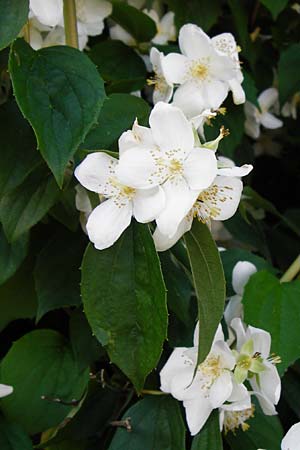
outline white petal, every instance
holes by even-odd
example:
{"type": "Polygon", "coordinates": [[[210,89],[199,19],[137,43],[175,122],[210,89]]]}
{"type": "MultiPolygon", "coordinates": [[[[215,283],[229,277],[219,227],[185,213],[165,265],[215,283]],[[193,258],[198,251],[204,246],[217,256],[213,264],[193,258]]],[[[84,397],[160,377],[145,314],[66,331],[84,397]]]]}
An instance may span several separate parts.
{"type": "Polygon", "coordinates": [[[217,408],[223,404],[230,396],[232,392],[232,380],[231,375],[228,370],[227,372],[223,372],[221,376],[219,376],[213,384],[210,389],[210,394],[209,396],[211,404],[213,408],[217,408]]]}
{"type": "Polygon", "coordinates": [[[196,435],[202,428],[209,417],[213,409],[208,398],[203,395],[198,397],[192,400],[186,400],[183,404],[185,408],[186,412],[186,418],[189,429],[192,436],[196,435]]]}
{"type": "Polygon", "coordinates": [[[242,193],[243,185],[240,179],[235,177],[224,177],[218,175],[215,179],[211,187],[201,195],[204,202],[203,208],[207,207],[209,211],[212,211],[214,220],[226,220],[234,215],[238,207],[242,193]],[[204,195],[207,191],[208,196],[204,195]],[[215,191],[217,193],[214,195],[215,191]]]}
{"type": "Polygon", "coordinates": [[[238,56],[237,48],[237,44],[234,37],[231,33],[221,33],[221,34],[214,36],[211,40],[212,43],[215,49],[221,53],[225,55],[229,56],[235,60],[238,56]]]}
{"type": "Polygon", "coordinates": [[[222,55],[218,52],[215,51],[211,54],[209,66],[209,71],[210,75],[219,80],[230,82],[229,81],[236,78],[238,71],[237,67],[236,62],[229,57],[222,55]]]}
{"type": "Polygon", "coordinates": [[[181,393],[180,398],[186,387],[192,383],[195,366],[191,360],[185,356],[185,352],[190,349],[183,347],[179,347],[174,349],[168,360],[164,366],[160,373],[161,389],[164,392],[170,393],[174,394],[172,390],[172,386],[177,386],[177,390],[181,393]],[[173,382],[176,377],[176,383],[173,382]]]}
{"type": "Polygon", "coordinates": [[[178,177],[176,180],[169,180],[162,185],[166,195],[166,204],[165,208],[156,220],[157,225],[161,233],[171,238],[175,235],[181,222],[191,209],[198,195],[198,191],[191,191],[183,178],[178,177]]]}
{"type": "Polygon", "coordinates": [[[243,309],[242,300],[241,296],[237,295],[231,297],[226,307],[224,314],[224,318],[226,322],[226,323],[229,327],[231,323],[234,318],[243,318],[243,309]]]}
{"type": "Polygon", "coordinates": [[[228,81],[229,86],[233,96],[233,100],[236,105],[244,104],[246,99],[244,90],[240,82],[235,78],[233,79],[228,81]]]}
{"type": "MultiPolygon", "coordinates": [[[[230,396],[227,400],[232,403],[232,405],[228,405],[228,409],[231,410],[240,410],[248,408],[252,407],[251,406],[251,397],[248,390],[247,389],[243,384],[240,384],[236,383],[233,379],[233,386],[232,391],[230,396]]],[[[225,408],[223,409],[227,409],[224,404],[223,406],[225,408]]]]}
{"type": "Polygon", "coordinates": [[[300,450],[300,422],[291,427],[283,439],[281,445],[281,449],[284,450],[300,450]]]}
{"type": "Polygon", "coordinates": [[[241,177],[246,176],[252,171],[253,167],[252,165],[248,164],[244,164],[244,165],[240,167],[236,166],[230,167],[222,167],[218,169],[218,175],[220,175],[232,177],[241,177]]]}
{"type": "Polygon", "coordinates": [[[211,41],[208,35],[204,33],[202,29],[195,25],[191,24],[187,24],[182,26],[179,33],[179,44],[181,52],[186,56],[191,59],[196,59],[208,57],[211,53],[213,49],[212,46],[211,41]]]}
{"type": "Polygon", "coordinates": [[[242,346],[246,341],[246,332],[242,321],[241,318],[234,318],[231,322],[230,327],[234,330],[236,337],[237,344],[236,345],[238,351],[240,351],[240,350],[242,346]]]}
{"type": "Polygon", "coordinates": [[[139,125],[137,119],[136,119],[133,125],[132,130],[130,130],[123,132],[118,141],[119,150],[120,158],[126,150],[137,147],[140,148],[141,146],[147,148],[153,148],[155,144],[154,143],[151,130],[150,128],[139,125]]]}
{"type": "Polygon", "coordinates": [[[161,186],[160,186],[149,189],[137,190],[133,198],[133,214],[137,221],[142,223],[146,223],[151,221],[155,219],[160,214],[163,209],[165,205],[165,195],[164,191],[161,186]]]}
{"type": "Polygon", "coordinates": [[[220,366],[226,369],[228,369],[232,370],[234,367],[236,362],[233,354],[227,343],[223,340],[219,340],[215,342],[214,341],[211,352],[220,356],[220,366]]]}
{"type": "Polygon", "coordinates": [[[226,98],[228,93],[229,88],[226,82],[215,79],[210,81],[204,81],[200,84],[199,88],[201,88],[201,93],[203,97],[206,108],[211,108],[217,110],[221,105],[226,98]]]}
{"type": "Polygon", "coordinates": [[[0,398],[2,398],[9,395],[13,392],[13,388],[14,387],[10,386],[4,384],[0,384],[0,398]]]}
{"type": "Polygon", "coordinates": [[[113,158],[102,152],[96,152],[88,155],[86,157],[76,168],[74,173],[79,182],[87,189],[91,191],[105,195],[109,195],[114,192],[114,189],[108,185],[109,179],[115,175],[115,169],[118,162],[119,161],[113,158]]]}
{"type": "Polygon", "coordinates": [[[190,153],[184,163],[184,175],[191,189],[200,190],[205,189],[210,186],[215,178],[217,171],[217,161],[214,152],[210,150],[202,148],[194,148],[190,153]]]}
{"type": "Polygon", "coordinates": [[[268,358],[270,353],[271,343],[271,337],[270,333],[264,330],[250,326],[248,327],[248,331],[249,337],[253,338],[255,352],[259,352],[262,356],[264,358],[268,358]]]}
{"type": "Polygon", "coordinates": [[[278,98],[278,90],[274,88],[268,88],[261,93],[258,98],[258,102],[262,110],[266,111],[267,110],[268,110],[277,102],[278,98]]]}
{"type": "Polygon", "coordinates": [[[248,118],[247,118],[244,125],[245,127],[245,132],[246,134],[254,139],[258,139],[258,138],[260,135],[260,124],[256,120],[252,120],[248,118]]]}
{"type": "Polygon", "coordinates": [[[118,165],[116,168],[116,173],[120,181],[124,184],[133,188],[142,189],[156,186],[164,181],[164,175],[159,171],[154,159],[152,151],[141,147],[136,147],[123,152],[118,165]]]}
{"type": "Polygon", "coordinates": [[[232,285],[235,292],[241,296],[243,296],[244,288],[248,282],[249,278],[256,272],[257,272],[257,267],[256,269],[255,265],[250,262],[246,261],[240,261],[234,266],[232,274],[232,285]]]}
{"type": "MultiPolygon", "coordinates": [[[[267,415],[277,415],[277,412],[273,403],[266,397],[260,392],[254,390],[252,393],[256,396],[258,400],[264,414],[267,415]]],[[[253,382],[250,383],[253,384],[253,382]]]]}
{"type": "Polygon", "coordinates": [[[32,26],[31,28],[30,26],[30,43],[31,47],[35,50],[38,50],[43,47],[43,38],[41,32],[36,28],[32,26]]]}
{"type": "Polygon", "coordinates": [[[161,62],[162,66],[162,71],[166,79],[170,84],[174,83],[179,84],[183,84],[186,79],[189,68],[189,62],[186,56],[176,53],[170,53],[164,57],[161,62]]]}
{"type": "Polygon", "coordinates": [[[129,46],[135,46],[137,42],[136,41],[134,37],[125,30],[119,25],[115,25],[111,27],[109,31],[111,39],[115,40],[119,40],[129,46]]]}
{"type": "Polygon", "coordinates": [[[202,113],[206,109],[205,100],[202,95],[202,91],[198,89],[198,85],[192,81],[186,81],[183,85],[179,86],[175,92],[173,100],[173,104],[181,109],[187,117],[191,119],[196,116],[202,113]]]}
{"type": "Polygon", "coordinates": [[[96,248],[100,250],[110,247],[116,242],[123,232],[130,224],[132,215],[132,207],[131,202],[127,202],[125,206],[120,207],[115,203],[113,199],[109,199],[95,208],[90,215],[86,226],[89,238],[96,248]]]}
{"type": "Polygon", "coordinates": [[[153,103],[155,104],[159,102],[164,102],[168,103],[172,97],[173,93],[173,86],[171,86],[166,82],[164,83],[160,82],[160,84],[154,88],[153,95],[153,103]]]}
{"type": "Polygon", "coordinates": [[[189,153],[192,149],[194,145],[194,136],[192,126],[179,108],[173,106],[159,101],[154,107],[149,117],[149,121],[154,140],[162,151],[178,150],[182,156],[189,153]]]}
{"type": "Polygon", "coordinates": [[[192,223],[193,218],[191,214],[190,214],[181,221],[176,232],[172,238],[170,238],[166,235],[162,234],[158,228],[158,226],[153,234],[153,238],[155,246],[157,251],[164,251],[170,249],[183,235],[184,234],[191,229],[192,223]]]}
{"type": "Polygon", "coordinates": [[[62,21],[63,17],[63,4],[62,0],[30,0],[30,8],[33,13],[42,24],[49,26],[54,26],[58,25],[62,21]]]}
{"type": "Polygon", "coordinates": [[[266,397],[275,405],[278,403],[280,397],[281,391],[281,380],[278,373],[277,368],[273,364],[269,363],[267,366],[267,369],[259,374],[260,388],[260,392],[266,397]]]}
{"type": "MultiPolygon", "coordinates": [[[[214,337],[212,347],[216,342],[220,341],[224,341],[224,335],[221,324],[219,324],[214,337]]],[[[195,327],[193,339],[194,346],[198,346],[199,342],[199,323],[198,321],[195,327]]]]}
{"type": "Polygon", "coordinates": [[[279,128],[283,126],[283,122],[272,114],[267,112],[263,113],[265,114],[262,114],[260,119],[263,126],[268,129],[275,129],[279,128]]]}
{"type": "Polygon", "coordinates": [[[76,192],[75,199],[75,205],[77,210],[81,212],[88,213],[88,214],[92,212],[92,207],[88,194],[86,190],[82,185],[78,184],[75,187],[76,192]]]}
{"type": "Polygon", "coordinates": [[[105,0],[84,0],[84,2],[79,0],[77,10],[77,14],[78,18],[84,22],[89,23],[93,23],[98,22],[103,19],[107,17],[111,14],[112,10],[112,4],[105,0]]]}

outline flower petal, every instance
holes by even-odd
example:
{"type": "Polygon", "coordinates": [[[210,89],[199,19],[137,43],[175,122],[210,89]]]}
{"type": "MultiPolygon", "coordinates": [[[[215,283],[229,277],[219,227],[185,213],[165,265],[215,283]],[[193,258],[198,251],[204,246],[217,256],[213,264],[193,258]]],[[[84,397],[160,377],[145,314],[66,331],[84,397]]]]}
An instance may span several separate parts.
{"type": "Polygon", "coordinates": [[[186,56],[191,59],[197,59],[204,58],[209,56],[213,50],[211,40],[207,34],[199,27],[195,25],[191,24],[187,24],[182,26],[179,33],[179,46],[182,53],[186,56]]]}
{"type": "Polygon", "coordinates": [[[189,62],[186,56],[182,55],[178,53],[170,53],[164,57],[162,61],[162,71],[168,83],[173,84],[173,83],[180,84],[184,83],[187,77],[187,73],[189,69],[189,62]]]}
{"type": "Polygon", "coordinates": [[[137,221],[143,223],[147,223],[157,218],[156,217],[160,214],[163,209],[165,205],[165,195],[164,191],[161,186],[160,186],[149,189],[137,190],[133,198],[133,214],[137,221]]]}
{"type": "Polygon", "coordinates": [[[246,176],[252,171],[253,167],[252,165],[248,164],[244,164],[244,165],[240,167],[236,166],[230,167],[224,167],[218,168],[218,175],[220,175],[232,177],[241,177],[246,176]]]}
{"type": "Polygon", "coordinates": [[[230,80],[229,79],[228,83],[233,96],[233,100],[236,105],[244,104],[246,99],[245,92],[240,81],[235,78],[230,80]]]}
{"type": "Polygon", "coordinates": [[[189,429],[192,436],[196,435],[202,428],[209,417],[213,409],[208,398],[203,395],[199,395],[199,397],[191,400],[187,400],[183,402],[185,408],[186,414],[186,418],[189,429]]]}
{"type": "Polygon", "coordinates": [[[265,114],[262,114],[260,119],[263,126],[268,129],[275,129],[279,128],[283,126],[283,122],[272,114],[267,112],[263,113],[265,114]]]}
{"type": "Polygon", "coordinates": [[[187,158],[184,162],[184,176],[188,183],[191,189],[200,190],[205,189],[210,186],[215,178],[217,171],[217,162],[216,157],[214,152],[210,150],[202,148],[194,148],[190,153],[187,158]]]}
{"type": "Polygon", "coordinates": [[[53,27],[59,24],[63,19],[63,4],[62,0],[30,0],[30,8],[32,12],[42,24],[53,27]]]}
{"type": "Polygon", "coordinates": [[[248,326],[248,331],[249,337],[253,339],[254,346],[255,352],[259,352],[264,359],[268,358],[270,353],[271,345],[271,337],[270,333],[262,329],[256,328],[252,326],[248,326]]]}
{"type": "Polygon", "coordinates": [[[210,394],[209,396],[210,402],[213,408],[217,408],[223,404],[230,396],[232,392],[232,380],[231,375],[229,371],[224,371],[216,380],[213,384],[210,389],[210,394]]]}
{"type": "Polygon", "coordinates": [[[87,189],[91,191],[105,195],[110,195],[115,192],[114,188],[109,184],[109,179],[115,175],[115,170],[118,160],[102,152],[96,152],[88,155],[86,157],[76,168],[74,173],[79,182],[87,189]]]}
{"type": "Polygon", "coordinates": [[[194,135],[192,126],[179,108],[159,101],[154,107],[150,115],[149,121],[154,140],[161,150],[167,152],[177,150],[177,155],[183,157],[191,151],[194,145],[194,135]]]}
{"type": "Polygon", "coordinates": [[[151,130],[150,128],[139,125],[137,119],[136,119],[133,125],[132,130],[130,130],[123,132],[118,141],[119,152],[120,158],[126,150],[137,147],[138,148],[142,147],[149,148],[153,148],[155,144],[154,143],[151,130]]]}
{"type": "Polygon", "coordinates": [[[179,225],[177,230],[173,237],[169,238],[168,236],[161,233],[158,227],[156,229],[153,235],[154,243],[157,251],[164,251],[170,249],[185,233],[191,229],[192,223],[193,218],[192,215],[189,215],[183,219],[179,225]]]}
{"type": "Polygon", "coordinates": [[[244,288],[248,282],[250,277],[255,273],[257,272],[257,269],[255,265],[250,262],[246,261],[240,261],[234,266],[232,274],[232,285],[235,292],[241,296],[243,295],[244,289],[244,288]]]}
{"type": "Polygon", "coordinates": [[[123,232],[130,224],[132,215],[132,206],[131,202],[126,203],[126,206],[120,207],[115,203],[113,199],[109,199],[95,208],[90,215],[86,226],[89,238],[94,244],[95,248],[101,250],[112,246],[118,239],[123,232]]]}
{"type": "Polygon", "coordinates": [[[13,392],[13,388],[14,387],[10,386],[4,384],[0,384],[0,398],[2,398],[9,395],[13,392]]]}
{"type": "Polygon", "coordinates": [[[174,391],[173,393],[172,386],[176,386],[179,393],[181,393],[180,398],[184,395],[183,393],[187,386],[189,386],[193,379],[193,377],[195,366],[193,363],[185,354],[189,349],[184,347],[179,347],[174,349],[168,360],[164,366],[160,373],[161,389],[163,392],[170,393],[174,396],[174,391]],[[176,383],[173,382],[176,377],[176,383]]]}
{"type": "Polygon", "coordinates": [[[262,110],[266,111],[267,110],[268,110],[277,102],[278,98],[278,90],[272,87],[263,91],[259,96],[257,100],[262,110]]]}
{"type": "Polygon", "coordinates": [[[300,450],[300,422],[292,426],[287,433],[283,439],[281,445],[281,449],[284,450],[300,450]]]}
{"type": "Polygon", "coordinates": [[[234,215],[238,207],[242,193],[243,185],[240,179],[235,177],[225,177],[218,175],[215,179],[211,187],[206,191],[199,196],[203,199],[204,204],[203,208],[207,208],[214,213],[212,219],[217,220],[226,220],[234,215]],[[205,194],[207,191],[207,195],[205,194]]]}

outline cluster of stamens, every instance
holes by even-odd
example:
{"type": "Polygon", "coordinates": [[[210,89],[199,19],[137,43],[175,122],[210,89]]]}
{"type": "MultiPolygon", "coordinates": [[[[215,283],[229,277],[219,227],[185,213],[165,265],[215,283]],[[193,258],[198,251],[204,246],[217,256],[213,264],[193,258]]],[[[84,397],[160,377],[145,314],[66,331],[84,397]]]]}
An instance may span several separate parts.
{"type": "Polygon", "coordinates": [[[240,426],[243,431],[247,431],[250,427],[250,426],[246,421],[253,417],[254,417],[255,408],[253,404],[252,403],[251,407],[240,411],[234,411],[226,410],[224,413],[224,426],[225,434],[227,434],[229,430],[230,431],[235,432],[240,426]]]}

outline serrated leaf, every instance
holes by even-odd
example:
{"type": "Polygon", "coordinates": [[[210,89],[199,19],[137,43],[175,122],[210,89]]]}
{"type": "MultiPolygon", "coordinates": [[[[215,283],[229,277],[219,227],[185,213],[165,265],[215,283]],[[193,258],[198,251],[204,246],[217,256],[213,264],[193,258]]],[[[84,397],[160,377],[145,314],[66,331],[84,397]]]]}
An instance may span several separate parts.
{"type": "Polygon", "coordinates": [[[289,46],[286,50],[282,51],[279,61],[278,68],[279,97],[281,105],[288,101],[293,94],[300,90],[300,75],[298,70],[295,70],[295,67],[299,67],[300,63],[300,44],[298,43],[289,46]]]}
{"type": "Polygon", "coordinates": [[[218,409],[217,411],[213,411],[203,428],[193,439],[192,444],[191,450],[223,450],[223,446],[222,439],[219,426],[219,414],[218,409]]]}
{"type": "Polygon", "coordinates": [[[50,401],[54,398],[59,398],[65,402],[69,402],[74,399],[80,399],[86,388],[89,378],[88,371],[80,372],[71,350],[64,337],[54,330],[35,330],[25,335],[15,342],[1,363],[1,382],[13,385],[14,389],[13,394],[1,400],[1,408],[7,418],[20,424],[28,433],[33,434],[43,431],[60,423],[70,411],[72,407],[50,401]],[[43,395],[51,399],[41,399],[43,395]],[[30,407],[30,415],[28,412],[30,407]]]}
{"type": "Polygon", "coordinates": [[[146,376],[156,365],[159,359],[166,334],[167,324],[166,293],[158,258],[151,235],[147,226],[134,223],[123,234],[113,246],[105,250],[100,251],[89,245],[85,254],[82,265],[82,297],[85,313],[93,332],[99,341],[106,347],[111,360],[124,372],[133,383],[137,390],[141,390],[146,376]]]}
{"type": "Polygon", "coordinates": [[[154,21],[147,15],[141,11],[136,8],[121,1],[114,0],[112,3],[113,5],[113,10],[111,16],[111,18],[123,28],[130,34],[139,42],[146,42],[150,41],[156,35],[157,31],[156,25],[154,21]]]}
{"type": "Polygon", "coordinates": [[[261,3],[270,11],[272,15],[274,20],[276,19],[280,12],[284,10],[288,3],[288,0],[260,0],[261,3]]]}
{"type": "Polygon", "coordinates": [[[17,37],[26,21],[28,20],[29,8],[29,0],[0,0],[0,12],[1,10],[0,19],[0,51],[7,46],[17,37]]]}
{"type": "Polygon", "coordinates": [[[16,241],[11,244],[7,241],[5,234],[3,232],[1,225],[0,226],[0,284],[2,284],[10,278],[16,271],[23,261],[27,254],[29,237],[26,233],[16,241]]]}
{"type": "Polygon", "coordinates": [[[4,418],[0,417],[0,446],[1,450],[33,450],[33,446],[31,441],[28,435],[16,424],[7,422],[4,418]]]}
{"type": "Polygon", "coordinates": [[[16,99],[22,112],[34,129],[40,151],[53,173],[59,185],[62,186],[66,165],[72,157],[97,118],[105,97],[103,82],[94,65],[85,54],[76,49],[64,46],[50,47],[35,51],[20,38],[12,46],[10,54],[9,67],[16,99]]]}
{"type": "Polygon", "coordinates": [[[195,220],[192,227],[191,231],[185,234],[185,240],[191,266],[194,284],[198,302],[199,336],[198,364],[202,362],[206,357],[210,350],[215,333],[223,315],[226,294],[224,273],[218,249],[207,226],[195,220]]]}
{"type": "Polygon", "coordinates": [[[157,450],[161,449],[166,450],[185,450],[185,429],[181,415],[178,402],[169,396],[161,397],[148,397],[140,401],[126,411],[122,419],[130,417],[132,429],[130,433],[124,429],[119,428],[116,433],[108,450],[157,450]]]}
{"type": "Polygon", "coordinates": [[[300,314],[300,306],[299,302],[300,294],[300,281],[296,281],[285,283],[280,283],[276,277],[266,271],[262,271],[253,275],[247,284],[244,294],[243,299],[246,323],[256,327],[261,328],[271,333],[272,341],[271,351],[281,357],[282,363],[278,365],[278,369],[281,374],[300,356],[299,328],[300,314]]]}
{"type": "Polygon", "coordinates": [[[99,115],[97,124],[88,134],[85,140],[81,146],[82,149],[92,150],[105,149],[109,149],[116,146],[118,139],[123,132],[131,128],[136,117],[141,125],[146,125],[150,110],[149,106],[143,99],[127,94],[111,94],[105,101],[102,109],[99,115]]]}
{"type": "Polygon", "coordinates": [[[116,40],[107,40],[99,43],[93,46],[89,54],[91,59],[97,67],[99,72],[106,83],[106,93],[119,92],[127,92],[129,93],[140,89],[145,85],[147,72],[145,65],[141,57],[131,48],[120,41],[116,40]]]}

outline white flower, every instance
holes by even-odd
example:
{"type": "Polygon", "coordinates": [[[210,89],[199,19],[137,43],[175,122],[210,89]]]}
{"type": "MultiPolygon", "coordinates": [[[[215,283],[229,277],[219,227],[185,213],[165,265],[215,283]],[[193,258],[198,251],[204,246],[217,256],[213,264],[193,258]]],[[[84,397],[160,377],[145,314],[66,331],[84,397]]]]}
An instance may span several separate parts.
{"type": "Polygon", "coordinates": [[[125,44],[129,46],[135,47],[137,44],[137,42],[135,38],[123,28],[119,25],[117,24],[112,26],[111,26],[109,30],[110,38],[114,40],[119,40],[123,42],[125,44]]]}
{"type": "Polygon", "coordinates": [[[76,208],[80,213],[80,217],[79,217],[81,228],[82,226],[83,231],[87,234],[86,224],[90,214],[91,214],[93,208],[87,192],[85,188],[79,184],[78,183],[75,187],[76,194],[75,195],[75,204],[76,208]]]}
{"type": "Polygon", "coordinates": [[[238,177],[247,175],[252,169],[252,165],[245,165],[241,167],[224,167],[224,158],[221,162],[221,168],[218,169],[216,177],[213,182],[208,188],[201,191],[187,214],[178,225],[177,229],[173,236],[169,236],[161,230],[159,226],[155,230],[153,237],[157,251],[164,251],[170,248],[181,238],[183,234],[190,230],[195,217],[202,222],[209,224],[211,220],[216,221],[223,221],[228,219],[234,215],[238,207],[242,193],[243,185],[241,181],[238,177]]]}
{"type": "Polygon", "coordinates": [[[192,435],[197,434],[201,429],[205,423],[213,409],[220,407],[232,394],[233,384],[232,373],[230,372],[234,367],[235,361],[231,351],[224,341],[224,337],[220,325],[219,327],[210,352],[204,362],[199,365],[196,370],[198,347],[197,331],[194,337],[194,347],[190,348],[175,348],[167,362],[160,373],[161,383],[161,390],[170,394],[177,399],[182,401],[185,408],[188,426],[192,435]]]}
{"type": "Polygon", "coordinates": [[[154,73],[154,78],[147,80],[147,83],[154,86],[153,97],[153,103],[155,104],[161,101],[168,103],[171,98],[173,94],[173,85],[168,83],[165,78],[163,73],[162,66],[162,61],[164,57],[163,53],[158,51],[155,47],[152,47],[150,53],[150,61],[152,65],[154,73]]]}
{"type": "Polygon", "coordinates": [[[233,267],[232,278],[232,285],[235,295],[230,298],[225,310],[224,315],[225,320],[228,326],[230,326],[231,322],[234,318],[243,318],[243,310],[242,299],[244,291],[244,288],[248,282],[250,277],[257,271],[255,265],[250,262],[246,261],[240,261],[233,267]]]}
{"type": "Polygon", "coordinates": [[[13,392],[13,387],[7,385],[1,384],[0,385],[0,398],[2,398],[9,395],[13,392]]]}
{"type": "Polygon", "coordinates": [[[53,27],[61,23],[63,19],[63,0],[30,0],[30,17],[36,17],[39,22],[44,25],[53,27]]]}
{"type": "Polygon", "coordinates": [[[236,73],[235,77],[228,81],[229,89],[232,91],[234,103],[238,105],[245,102],[245,93],[242,86],[243,78],[244,78],[240,67],[239,56],[238,57],[239,48],[235,40],[234,36],[230,33],[223,33],[216,36],[211,39],[213,45],[219,52],[224,54],[230,57],[234,61],[236,68],[236,73]]]}
{"type": "Polygon", "coordinates": [[[162,45],[166,44],[170,41],[176,41],[176,29],[174,23],[174,13],[171,11],[168,12],[160,19],[157,13],[154,9],[149,10],[145,9],[143,12],[149,16],[155,22],[157,29],[157,34],[152,38],[151,42],[155,44],[162,45]]]}
{"type": "Polygon", "coordinates": [[[260,108],[260,110],[254,105],[247,101],[244,107],[246,117],[245,126],[245,133],[254,139],[257,139],[260,134],[260,126],[262,125],[268,129],[273,129],[280,128],[283,124],[283,122],[272,114],[270,110],[275,107],[278,101],[278,93],[277,89],[273,88],[268,88],[260,94],[257,100],[260,108]]]}
{"type": "Polygon", "coordinates": [[[298,93],[295,93],[290,101],[285,103],[282,108],[281,112],[283,117],[292,117],[295,121],[297,118],[297,112],[298,106],[300,102],[300,92],[296,92],[298,93]]]}
{"type": "Polygon", "coordinates": [[[154,107],[149,117],[150,129],[144,128],[143,137],[134,141],[131,134],[127,132],[119,141],[121,154],[117,174],[121,182],[134,188],[143,189],[163,184],[163,188],[166,196],[166,206],[156,219],[157,225],[161,232],[171,238],[175,234],[179,224],[190,210],[201,190],[209,187],[216,175],[217,169],[217,162],[214,152],[206,148],[195,148],[193,128],[180,109],[160,101],[154,107]]]}
{"type": "Polygon", "coordinates": [[[104,26],[104,19],[110,15],[112,11],[112,4],[105,0],[76,0],[76,9],[77,19],[78,33],[80,37],[80,35],[93,36],[99,35],[102,33],[104,26]]]}
{"type": "Polygon", "coordinates": [[[86,226],[89,238],[94,244],[97,249],[104,249],[112,245],[129,225],[133,215],[140,223],[144,223],[154,220],[163,208],[165,203],[165,196],[162,189],[159,185],[149,189],[140,190],[130,187],[121,183],[117,176],[115,170],[119,161],[104,153],[98,152],[88,155],[75,170],[75,176],[84,187],[89,190],[102,195],[108,199],[95,208],[89,216],[86,226]]]}
{"type": "Polygon", "coordinates": [[[227,400],[219,409],[219,414],[220,432],[224,428],[225,434],[229,431],[235,432],[240,426],[244,432],[246,430],[250,427],[246,422],[248,419],[254,416],[254,406],[251,402],[251,397],[249,392],[246,387],[242,384],[238,384],[235,382],[233,382],[233,388],[232,392],[230,396],[227,400]]]}
{"type": "Polygon", "coordinates": [[[248,379],[253,389],[253,392],[257,397],[264,413],[267,415],[272,415],[276,414],[275,406],[279,401],[281,390],[281,381],[275,365],[280,362],[280,357],[270,357],[271,338],[270,334],[263,330],[248,325],[247,329],[240,318],[234,318],[231,323],[231,328],[235,331],[236,337],[236,357],[235,378],[238,383],[242,383],[246,379],[248,379]]]}
{"type": "Polygon", "coordinates": [[[284,450],[300,450],[300,422],[298,422],[289,429],[282,441],[281,445],[281,449],[284,450]]]}
{"type": "Polygon", "coordinates": [[[179,44],[182,54],[175,53],[171,53],[166,56],[163,61],[163,71],[168,82],[180,85],[174,95],[174,104],[180,107],[188,117],[192,117],[196,116],[204,110],[211,108],[215,110],[219,108],[222,103],[227,96],[229,87],[228,82],[236,77],[237,71],[236,62],[226,54],[219,52],[214,46],[210,38],[196,25],[188,24],[182,27],[179,34],[179,44]]]}

